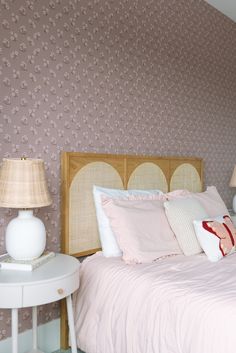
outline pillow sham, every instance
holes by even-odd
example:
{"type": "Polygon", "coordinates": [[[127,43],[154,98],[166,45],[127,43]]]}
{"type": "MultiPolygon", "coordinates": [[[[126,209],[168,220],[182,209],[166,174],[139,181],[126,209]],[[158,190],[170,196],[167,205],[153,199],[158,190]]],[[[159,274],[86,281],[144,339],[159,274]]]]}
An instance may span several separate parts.
{"type": "Polygon", "coordinates": [[[231,218],[227,215],[214,218],[210,218],[202,220],[194,220],[193,222],[197,238],[203,250],[207,256],[210,261],[215,262],[232,253],[236,251],[236,230],[231,218]]]}
{"type": "Polygon", "coordinates": [[[117,242],[114,234],[110,226],[108,218],[103,209],[102,204],[102,198],[105,197],[124,199],[131,197],[137,196],[137,197],[149,199],[157,196],[163,194],[161,190],[133,190],[135,189],[126,190],[107,188],[101,187],[94,185],[93,188],[93,193],[96,212],[98,227],[99,235],[104,257],[122,256],[122,252],[117,242]]]}
{"type": "Polygon", "coordinates": [[[166,255],[180,254],[181,252],[176,239],[167,221],[164,210],[162,201],[158,200],[126,200],[104,199],[102,204],[118,243],[123,253],[123,259],[127,264],[142,263],[148,263],[166,255]]]}
{"type": "Polygon", "coordinates": [[[229,213],[225,204],[218,192],[215,186],[210,186],[208,187],[207,187],[206,191],[199,193],[193,193],[189,194],[195,199],[198,200],[205,209],[209,217],[216,217],[222,215],[229,215],[229,213]]]}
{"type": "Polygon", "coordinates": [[[208,215],[203,207],[200,202],[193,198],[188,197],[186,198],[180,198],[168,201],[164,203],[165,210],[167,218],[172,229],[178,241],[180,247],[184,254],[188,256],[200,253],[202,250],[196,237],[193,224],[193,220],[198,219],[202,219],[209,216],[208,215]]]}
{"type": "Polygon", "coordinates": [[[172,191],[171,191],[167,193],[163,194],[163,200],[167,201],[169,200],[173,200],[179,198],[185,198],[189,196],[191,196],[191,192],[185,189],[180,189],[172,191]]]}

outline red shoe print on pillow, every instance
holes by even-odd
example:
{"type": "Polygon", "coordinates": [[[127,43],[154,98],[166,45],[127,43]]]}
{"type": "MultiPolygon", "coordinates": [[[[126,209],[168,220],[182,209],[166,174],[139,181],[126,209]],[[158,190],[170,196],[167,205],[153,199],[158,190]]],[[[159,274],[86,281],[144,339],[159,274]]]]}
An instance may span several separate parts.
{"type": "Polygon", "coordinates": [[[236,230],[233,223],[231,219],[228,215],[226,215],[223,217],[225,221],[225,225],[228,229],[232,237],[232,242],[235,247],[236,243],[236,230]]]}
{"type": "Polygon", "coordinates": [[[227,215],[223,217],[225,221],[225,223],[221,223],[217,221],[204,221],[202,222],[203,228],[216,236],[220,239],[219,244],[219,248],[223,256],[225,256],[230,253],[232,249],[236,243],[236,230],[229,216],[227,216],[227,215]]]}

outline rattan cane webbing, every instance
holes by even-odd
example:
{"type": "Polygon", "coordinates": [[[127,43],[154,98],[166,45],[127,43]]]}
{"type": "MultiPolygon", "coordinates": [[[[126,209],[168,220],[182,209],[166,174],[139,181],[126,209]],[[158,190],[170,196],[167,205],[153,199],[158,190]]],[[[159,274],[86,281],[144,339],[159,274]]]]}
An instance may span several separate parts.
{"type": "Polygon", "coordinates": [[[89,249],[95,249],[100,247],[95,210],[92,191],[94,185],[122,189],[124,188],[122,181],[117,171],[109,164],[102,162],[89,163],[89,164],[81,169],[75,176],[71,184],[70,191],[69,222],[69,232],[70,236],[69,241],[69,250],[70,254],[86,251],[89,249]]]}
{"type": "Polygon", "coordinates": [[[172,176],[170,182],[170,191],[180,189],[185,189],[189,190],[193,192],[200,192],[202,188],[202,183],[199,174],[196,169],[196,168],[189,164],[185,163],[177,167],[172,176]]]}
{"type": "Polygon", "coordinates": [[[153,163],[147,162],[146,162],[140,165],[134,170],[129,179],[128,184],[128,189],[159,189],[163,191],[163,192],[167,192],[168,190],[168,184],[165,176],[163,172],[160,167],[153,163]]]}

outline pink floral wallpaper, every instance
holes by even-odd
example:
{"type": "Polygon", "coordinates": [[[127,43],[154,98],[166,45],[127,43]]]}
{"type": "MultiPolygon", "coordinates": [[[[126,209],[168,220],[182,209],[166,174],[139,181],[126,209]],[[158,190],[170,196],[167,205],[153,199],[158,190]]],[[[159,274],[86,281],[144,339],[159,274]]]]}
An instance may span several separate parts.
{"type": "MultiPolygon", "coordinates": [[[[234,191],[228,187],[229,178],[236,162],[236,24],[201,0],[118,0],[0,0],[0,154],[1,158],[26,156],[43,158],[46,164],[49,187],[53,198],[53,205],[38,211],[39,216],[45,221],[48,233],[47,248],[56,251],[60,250],[60,213],[59,209],[60,151],[88,151],[92,152],[195,156],[205,158],[205,184],[216,185],[229,207],[234,191]]],[[[0,254],[5,252],[4,229],[16,211],[0,208],[0,254]]],[[[60,315],[57,303],[39,308],[40,322],[46,322],[60,315]]],[[[10,318],[8,310],[0,310],[0,340],[10,335],[10,318]]],[[[31,310],[25,309],[20,312],[20,331],[29,328],[31,324],[31,310]]]]}

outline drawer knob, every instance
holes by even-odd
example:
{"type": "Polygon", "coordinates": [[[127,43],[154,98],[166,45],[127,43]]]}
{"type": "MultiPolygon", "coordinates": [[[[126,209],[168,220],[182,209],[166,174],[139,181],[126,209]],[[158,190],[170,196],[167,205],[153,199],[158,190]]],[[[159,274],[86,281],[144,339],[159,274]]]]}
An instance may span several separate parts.
{"type": "Polygon", "coordinates": [[[64,292],[65,291],[61,288],[60,288],[57,290],[58,294],[62,295],[64,292]]]}

